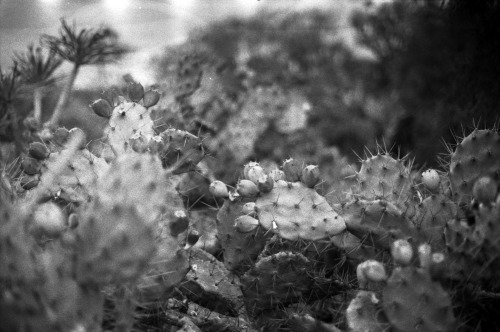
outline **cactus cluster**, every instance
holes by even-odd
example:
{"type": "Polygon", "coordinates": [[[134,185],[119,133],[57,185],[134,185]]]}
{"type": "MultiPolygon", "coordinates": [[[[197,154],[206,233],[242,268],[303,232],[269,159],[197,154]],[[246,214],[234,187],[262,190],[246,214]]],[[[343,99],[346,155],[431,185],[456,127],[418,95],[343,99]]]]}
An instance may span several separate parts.
{"type": "MultiPolygon", "coordinates": [[[[464,314],[475,302],[488,306],[477,294],[496,294],[499,290],[500,251],[498,131],[477,129],[451,147],[448,169],[416,172],[407,158],[395,158],[385,151],[365,157],[358,172],[352,171],[350,189],[338,200],[323,194],[320,167],[289,158],[279,167],[264,167],[265,162],[247,161],[234,184],[217,180],[208,163],[199,163],[207,155],[203,139],[183,129],[169,128],[158,132],[151,109],[159,102],[160,93],[131,82],[125,97],[110,89],[90,106],[94,113],[107,120],[105,148],[99,156],[88,150],[83,130],[59,128],[35,135],[12,178],[2,173],[0,196],[0,313],[7,330],[96,331],[113,328],[117,331],[131,331],[154,312],[162,312],[161,323],[188,331],[242,331],[269,330],[338,331],[453,331],[468,324],[471,318],[464,314]],[[190,186],[199,188],[190,196],[190,186]]],[[[239,161],[247,160],[260,133],[244,122],[256,119],[248,115],[234,123],[243,136],[225,134],[234,146],[239,161]],[[241,141],[247,135],[252,148],[241,141]]],[[[182,102],[193,102],[197,89],[184,86],[182,102]]],[[[191,77],[195,81],[202,78],[196,69],[191,77]]]]}

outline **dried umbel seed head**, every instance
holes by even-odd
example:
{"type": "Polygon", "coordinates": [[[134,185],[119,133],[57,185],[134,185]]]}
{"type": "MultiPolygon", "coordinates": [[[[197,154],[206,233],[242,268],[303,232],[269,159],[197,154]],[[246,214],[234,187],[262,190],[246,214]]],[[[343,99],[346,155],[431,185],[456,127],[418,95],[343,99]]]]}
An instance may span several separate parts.
{"type": "Polygon", "coordinates": [[[439,188],[440,182],[440,177],[437,171],[433,169],[428,169],[422,173],[422,182],[426,188],[433,192],[434,192],[439,188]]]}
{"type": "Polygon", "coordinates": [[[248,215],[244,215],[237,218],[234,225],[239,232],[244,233],[250,232],[255,230],[259,225],[259,221],[256,219],[248,215]]]}
{"type": "Polygon", "coordinates": [[[482,177],[477,180],[474,184],[473,189],[473,197],[479,202],[487,205],[495,201],[496,196],[498,187],[497,183],[490,177],[486,176],[487,177],[482,177]]]}
{"type": "Polygon", "coordinates": [[[227,198],[229,197],[229,193],[227,188],[225,184],[221,181],[215,180],[217,181],[214,181],[210,184],[209,189],[210,193],[216,197],[221,198],[227,198]]]}
{"type": "Polygon", "coordinates": [[[396,263],[404,266],[408,265],[410,263],[413,256],[413,249],[411,245],[408,241],[403,239],[400,239],[393,242],[391,248],[391,254],[393,258],[396,263]]]}
{"type": "Polygon", "coordinates": [[[256,196],[259,192],[257,185],[253,182],[249,180],[248,180],[243,179],[238,182],[236,190],[241,197],[252,197],[256,196]]]}
{"type": "Polygon", "coordinates": [[[312,188],[319,182],[320,178],[320,171],[318,166],[314,165],[307,165],[302,171],[302,181],[307,187],[312,188]]]}

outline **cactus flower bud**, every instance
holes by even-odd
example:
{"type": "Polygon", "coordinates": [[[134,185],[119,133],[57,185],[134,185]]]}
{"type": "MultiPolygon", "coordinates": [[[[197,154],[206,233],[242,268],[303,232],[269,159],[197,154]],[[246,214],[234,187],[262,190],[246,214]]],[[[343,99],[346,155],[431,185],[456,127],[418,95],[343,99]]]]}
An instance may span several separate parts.
{"type": "Polygon", "coordinates": [[[37,186],[40,180],[40,179],[39,175],[32,175],[30,176],[25,176],[21,177],[20,182],[21,187],[26,190],[29,190],[37,186]]]}
{"type": "Polygon", "coordinates": [[[270,177],[276,182],[280,180],[285,180],[285,173],[283,171],[276,169],[269,172],[269,177],[270,177]]]}
{"type": "Polygon", "coordinates": [[[48,149],[43,143],[39,142],[34,142],[29,145],[29,151],[28,151],[31,156],[39,160],[42,160],[48,157],[50,153],[48,149]]]}
{"type": "Polygon", "coordinates": [[[99,99],[95,101],[90,105],[90,106],[96,115],[100,116],[101,117],[107,118],[111,117],[113,111],[113,107],[111,106],[109,102],[104,99],[99,99]]]}
{"type": "Polygon", "coordinates": [[[265,172],[263,168],[259,166],[252,166],[254,167],[249,167],[246,177],[246,179],[247,179],[253,182],[254,182],[257,186],[260,178],[261,177],[265,175],[265,172]]]}
{"type": "Polygon", "coordinates": [[[302,174],[302,181],[307,187],[312,188],[319,182],[320,178],[320,174],[319,167],[315,165],[308,165],[303,169],[302,174]]]}
{"type": "Polygon", "coordinates": [[[198,241],[200,237],[200,233],[196,230],[192,229],[188,234],[186,240],[186,244],[184,248],[184,249],[188,249],[195,245],[198,241]]]}
{"type": "Polygon", "coordinates": [[[75,229],[79,224],[79,219],[77,214],[75,213],[71,213],[68,218],[68,227],[71,229],[75,229]]]}
{"type": "Polygon", "coordinates": [[[255,210],[256,205],[255,202],[247,202],[249,203],[245,203],[242,208],[242,213],[245,215],[254,216],[252,217],[256,216],[256,208],[255,210]]]}
{"type": "Polygon", "coordinates": [[[245,179],[248,179],[248,173],[251,168],[258,166],[260,167],[259,163],[257,162],[249,162],[249,163],[244,165],[244,167],[243,174],[245,179]]]}
{"type": "Polygon", "coordinates": [[[189,225],[189,219],[186,214],[183,210],[178,210],[174,212],[174,215],[176,219],[169,224],[170,232],[172,236],[176,237],[180,234],[187,230],[187,229],[189,225]]]}
{"type": "Polygon", "coordinates": [[[112,88],[107,90],[106,90],[101,94],[103,99],[107,101],[112,107],[115,107],[119,105],[120,101],[120,97],[116,89],[112,88]]]}
{"type": "Polygon", "coordinates": [[[143,100],[143,106],[147,108],[151,107],[157,104],[160,98],[160,94],[155,90],[148,90],[148,91],[144,93],[143,100]]]}
{"type": "Polygon", "coordinates": [[[67,225],[65,216],[60,207],[56,204],[52,202],[48,202],[42,204],[37,207],[34,213],[33,218],[32,225],[32,230],[37,234],[42,234],[49,237],[56,237],[60,235],[65,229],[67,225]]]}
{"type": "Polygon", "coordinates": [[[26,174],[31,175],[39,174],[40,172],[40,162],[37,160],[33,158],[26,156],[26,157],[22,159],[21,166],[21,168],[26,174]]]}
{"type": "Polygon", "coordinates": [[[368,260],[361,263],[357,266],[356,273],[359,285],[362,288],[366,287],[369,281],[374,282],[379,282],[383,281],[387,279],[387,275],[383,264],[375,260],[368,260]]]}
{"type": "Polygon", "coordinates": [[[143,98],[144,94],[144,87],[139,83],[132,82],[128,84],[127,90],[129,99],[134,102],[138,102],[143,98]]]}
{"type": "Polygon", "coordinates": [[[246,215],[239,217],[235,219],[235,223],[234,225],[239,232],[244,233],[250,232],[255,230],[258,226],[260,222],[256,219],[250,216],[246,215]]]}
{"type": "Polygon", "coordinates": [[[149,142],[146,139],[140,132],[137,132],[131,136],[129,140],[129,144],[133,151],[140,153],[142,153],[146,152],[149,146],[149,142]]]}
{"type": "Polygon", "coordinates": [[[252,197],[256,196],[259,192],[257,185],[253,182],[249,180],[248,180],[243,179],[238,182],[236,190],[242,197],[252,197]]]}
{"type": "Polygon", "coordinates": [[[300,178],[302,174],[302,168],[299,162],[295,160],[292,158],[285,160],[282,167],[284,172],[286,181],[291,182],[295,182],[300,181],[300,178]]]}
{"type": "Polygon", "coordinates": [[[258,184],[258,188],[261,192],[266,193],[270,192],[273,189],[274,185],[274,180],[269,176],[264,174],[263,176],[259,178],[258,184]]]}
{"type": "Polygon", "coordinates": [[[418,253],[419,257],[420,265],[423,268],[427,268],[429,267],[431,263],[431,259],[432,251],[431,246],[428,244],[423,244],[418,247],[418,253]]]}
{"type": "Polygon", "coordinates": [[[69,130],[68,135],[68,140],[76,139],[78,144],[78,146],[80,149],[84,149],[86,146],[87,141],[87,137],[85,133],[82,129],[76,127],[69,130]]]}
{"type": "Polygon", "coordinates": [[[62,145],[66,142],[69,135],[69,131],[65,128],[64,127],[60,127],[54,131],[53,138],[56,143],[60,145],[62,145]]]}
{"type": "Polygon", "coordinates": [[[422,182],[427,189],[433,192],[434,192],[439,188],[440,182],[440,177],[437,171],[433,169],[428,169],[422,173],[422,182]]]}
{"type": "Polygon", "coordinates": [[[473,188],[473,197],[478,201],[483,204],[487,205],[495,201],[497,190],[498,185],[490,176],[485,176],[480,178],[474,183],[473,188]]]}
{"type": "Polygon", "coordinates": [[[393,258],[396,263],[405,266],[409,264],[413,256],[413,249],[411,245],[408,241],[403,239],[400,239],[393,242],[391,248],[391,254],[393,258]]]}
{"type": "Polygon", "coordinates": [[[154,136],[149,140],[149,151],[152,153],[157,153],[162,150],[164,146],[164,142],[162,136],[158,135],[154,136]]]}
{"type": "Polygon", "coordinates": [[[227,198],[229,197],[229,193],[225,184],[221,181],[215,180],[217,181],[214,181],[210,184],[209,189],[210,193],[216,197],[221,198],[227,198]]]}

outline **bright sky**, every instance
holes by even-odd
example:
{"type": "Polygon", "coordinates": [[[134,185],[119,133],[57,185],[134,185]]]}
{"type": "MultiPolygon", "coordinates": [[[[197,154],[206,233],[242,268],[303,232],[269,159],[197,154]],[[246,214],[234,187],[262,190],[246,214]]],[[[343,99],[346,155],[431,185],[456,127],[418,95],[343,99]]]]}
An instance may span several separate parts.
{"type": "MultiPolygon", "coordinates": [[[[0,0],[0,67],[5,68],[12,64],[11,59],[14,51],[23,51],[29,43],[37,43],[42,33],[57,34],[60,25],[59,18],[64,17],[71,22],[74,20],[78,26],[97,26],[103,23],[112,27],[119,33],[122,41],[143,52],[153,49],[159,49],[166,45],[180,42],[185,39],[190,29],[202,27],[211,22],[234,15],[244,16],[252,14],[265,7],[285,11],[302,10],[306,7],[330,7],[334,6],[336,11],[344,11],[363,2],[363,0],[0,0]]],[[[141,72],[143,68],[138,68],[135,72],[141,72]]]]}

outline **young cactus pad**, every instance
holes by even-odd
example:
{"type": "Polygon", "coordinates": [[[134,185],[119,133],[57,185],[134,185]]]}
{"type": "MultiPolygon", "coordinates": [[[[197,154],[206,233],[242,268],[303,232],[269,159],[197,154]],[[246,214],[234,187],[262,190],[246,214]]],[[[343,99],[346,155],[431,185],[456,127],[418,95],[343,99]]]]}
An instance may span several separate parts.
{"type": "Polygon", "coordinates": [[[276,226],[275,232],[279,233],[282,238],[290,240],[300,239],[311,240],[317,240],[334,236],[341,233],[345,230],[346,226],[343,218],[337,214],[327,202],[325,198],[317,193],[314,189],[309,188],[301,182],[287,182],[280,180],[275,183],[274,189],[270,193],[263,194],[256,199],[256,208],[260,224],[266,229],[273,229],[273,222],[276,226]]]}

